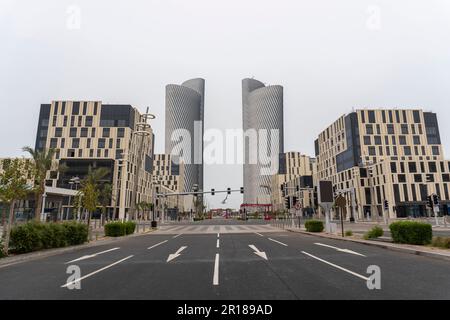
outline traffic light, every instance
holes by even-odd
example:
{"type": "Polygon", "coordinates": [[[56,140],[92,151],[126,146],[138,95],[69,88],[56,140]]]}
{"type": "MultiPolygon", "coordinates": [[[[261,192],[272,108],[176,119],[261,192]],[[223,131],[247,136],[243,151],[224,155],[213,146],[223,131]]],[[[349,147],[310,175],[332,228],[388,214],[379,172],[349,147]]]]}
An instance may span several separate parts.
{"type": "Polygon", "coordinates": [[[244,187],[241,187],[240,189],[240,193],[243,194],[244,194],[244,187]]]}
{"type": "Polygon", "coordinates": [[[388,200],[384,200],[384,209],[387,210],[389,209],[389,204],[388,200]]]}
{"type": "Polygon", "coordinates": [[[282,197],[286,197],[286,187],[284,183],[281,185],[282,197]]]}
{"type": "Polygon", "coordinates": [[[435,194],[433,196],[433,202],[434,206],[439,206],[439,196],[435,194]]]}
{"type": "Polygon", "coordinates": [[[427,206],[431,208],[433,208],[433,200],[432,196],[427,196],[427,206]]]}
{"type": "Polygon", "coordinates": [[[287,209],[291,209],[290,204],[290,199],[289,197],[285,197],[284,202],[285,200],[285,208],[287,209]]]}
{"type": "Polygon", "coordinates": [[[211,189],[211,195],[214,196],[215,194],[215,189],[211,189]]]}
{"type": "Polygon", "coordinates": [[[231,188],[227,188],[227,194],[231,194],[231,188]]]}

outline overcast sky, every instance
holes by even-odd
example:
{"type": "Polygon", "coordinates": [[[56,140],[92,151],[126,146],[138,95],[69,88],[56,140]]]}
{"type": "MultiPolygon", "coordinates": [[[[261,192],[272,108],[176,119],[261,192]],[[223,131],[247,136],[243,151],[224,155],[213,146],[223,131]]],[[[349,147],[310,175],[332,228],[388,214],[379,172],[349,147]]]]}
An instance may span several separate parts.
{"type": "MultiPolygon", "coordinates": [[[[241,128],[241,78],[253,77],[266,83],[283,85],[285,96],[285,151],[297,151],[313,155],[315,138],[319,132],[341,115],[355,108],[398,107],[417,107],[437,112],[446,155],[450,154],[450,57],[450,0],[388,0],[384,1],[348,0],[269,0],[202,0],[90,1],[0,0],[0,157],[19,156],[23,145],[34,145],[39,105],[54,100],[101,100],[106,103],[129,103],[144,111],[147,105],[158,118],[152,123],[156,134],[156,152],[163,152],[165,84],[179,83],[194,77],[206,78],[205,128],[241,128]]],[[[242,183],[242,169],[240,165],[205,166],[205,188],[241,187],[242,183]]],[[[235,194],[222,206],[223,195],[208,198],[210,207],[237,207],[243,199],[235,194]]]]}

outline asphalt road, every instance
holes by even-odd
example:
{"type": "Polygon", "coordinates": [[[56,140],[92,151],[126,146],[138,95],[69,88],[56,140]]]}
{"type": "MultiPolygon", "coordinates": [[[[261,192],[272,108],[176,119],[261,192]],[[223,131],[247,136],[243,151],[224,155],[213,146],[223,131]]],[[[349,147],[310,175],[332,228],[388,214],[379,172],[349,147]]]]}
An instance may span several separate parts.
{"type": "MultiPolygon", "coordinates": [[[[442,260],[390,251],[380,248],[354,243],[274,230],[268,226],[257,224],[214,220],[203,223],[206,227],[231,226],[222,233],[183,233],[183,225],[172,234],[168,233],[171,227],[164,227],[159,231],[146,235],[126,239],[107,245],[83,249],[50,257],[0,268],[0,299],[213,299],[450,299],[450,263],[442,260]],[[381,273],[381,289],[369,290],[367,286],[367,268],[372,265],[379,266],[381,273]],[[73,284],[80,284],[81,289],[69,289],[65,286],[70,275],[66,273],[68,266],[76,266],[80,268],[82,280],[73,284]],[[248,232],[235,233],[234,226],[245,228],[248,232]]],[[[198,224],[185,224],[184,228],[202,225],[198,224]]]]}

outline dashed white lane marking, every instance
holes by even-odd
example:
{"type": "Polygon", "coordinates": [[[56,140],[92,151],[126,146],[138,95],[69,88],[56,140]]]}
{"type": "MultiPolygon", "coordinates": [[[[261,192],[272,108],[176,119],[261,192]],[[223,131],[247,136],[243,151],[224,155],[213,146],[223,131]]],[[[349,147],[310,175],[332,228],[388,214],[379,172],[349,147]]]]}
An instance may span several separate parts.
{"type": "Polygon", "coordinates": [[[287,247],[289,245],[286,244],[271,238],[268,238],[269,240],[277,243],[287,247]]]}
{"type": "Polygon", "coordinates": [[[254,233],[261,237],[265,237],[260,233],[256,232],[254,233]]]}
{"type": "Polygon", "coordinates": [[[172,237],[172,238],[176,238],[182,235],[181,233],[179,234],[172,237]]]}
{"type": "Polygon", "coordinates": [[[219,285],[219,254],[217,253],[215,257],[214,271],[213,280],[213,285],[215,285],[215,286],[219,285]]]}
{"type": "Polygon", "coordinates": [[[154,245],[147,248],[148,249],[152,249],[158,246],[167,242],[168,242],[168,240],[164,240],[164,241],[158,243],[154,245]]]}
{"type": "Polygon", "coordinates": [[[65,263],[67,264],[79,261],[84,260],[95,257],[102,254],[113,251],[120,249],[120,247],[118,247],[110,249],[100,252],[89,255],[86,255],[76,259],[70,261],[65,263]]]}
{"type": "Polygon", "coordinates": [[[219,248],[220,244],[220,240],[218,239],[217,238],[216,248],[219,248]]]}
{"type": "Polygon", "coordinates": [[[343,252],[360,256],[365,257],[367,257],[366,256],[357,252],[347,249],[343,249],[333,246],[325,244],[319,243],[315,243],[313,244],[317,245],[334,249],[338,251],[343,252]]]}
{"type": "Polygon", "coordinates": [[[217,233],[217,238],[220,238],[220,233],[217,233]]]}
{"type": "Polygon", "coordinates": [[[332,263],[320,258],[306,252],[304,251],[300,251],[304,254],[310,257],[327,264],[343,271],[353,275],[366,281],[370,280],[369,279],[369,278],[352,271],[332,263]]]}
{"type": "Polygon", "coordinates": [[[114,266],[129,259],[133,257],[133,255],[131,255],[127,257],[113,263],[95,271],[88,274],[73,281],[67,283],[61,286],[62,288],[70,286],[82,280],[92,276],[98,273],[114,266]]]}

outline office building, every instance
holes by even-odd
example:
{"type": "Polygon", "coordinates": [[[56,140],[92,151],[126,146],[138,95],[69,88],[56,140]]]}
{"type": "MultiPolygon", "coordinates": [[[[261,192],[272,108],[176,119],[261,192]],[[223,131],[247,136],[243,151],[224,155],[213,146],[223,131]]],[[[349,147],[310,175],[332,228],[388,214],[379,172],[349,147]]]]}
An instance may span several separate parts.
{"type": "Polygon", "coordinates": [[[203,189],[203,146],[204,114],[204,102],[205,80],[198,78],[186,81],[180,85],[170,84],[166,86],[165,132],[165,154],[179,156],[185,165],[184,186],[186,190],[192,190],[194,185],[198,185],[199,189],[203,189]]]}
{"type": "Polygon", "coordinates": [[[432,214],[426,204],[427,196],[434,194],[440,196],[440,214],[447,214],[449,209],[450,165],[444,158],[436,113],[419,110],[380,110],[357,110],[341,117],[321,133],[315,143],[317,162],[318,180],[332,180],[336,193],[344,195],[347,199],[346,218],[367,219],[394,218],[428,216],[432,214]]]}
{"type": "Polygon", "coordinates": [[[270,204],[271,198],[270,192],[271,180],[271,176],[278,171],[278,158],[279,154],[284,152],[283,127],[283,87],[279,85],[275,85],[267,86],[258,80],[246,78],[242,80],[242,97],[243,119],[244,141],[244,163],[243,170],[244,192],[244,204],[270,204]]]}
{"type": "Polygon", "coordinates": [[[71,179],[75,177],[82,179],[87,173],[90,167],[93,169],[103,167],[108,169],[109,173],[101,182],[111,184],[113,192],[108,210],[108,215],[114,218],[127,218],[135,212],[136,204],[143,201],[151,202],[151,178],[153,159],[154,136],[146,115],[141,113],[134,107],[130,105],[103,104],[99,101],[54,101],[50,104],[41,104],[35,148],[39,150],[52,148],[56,149],[55,160],[67,168],[62,172],[47,172],[47,187],[72,188],[71,179]]]}

